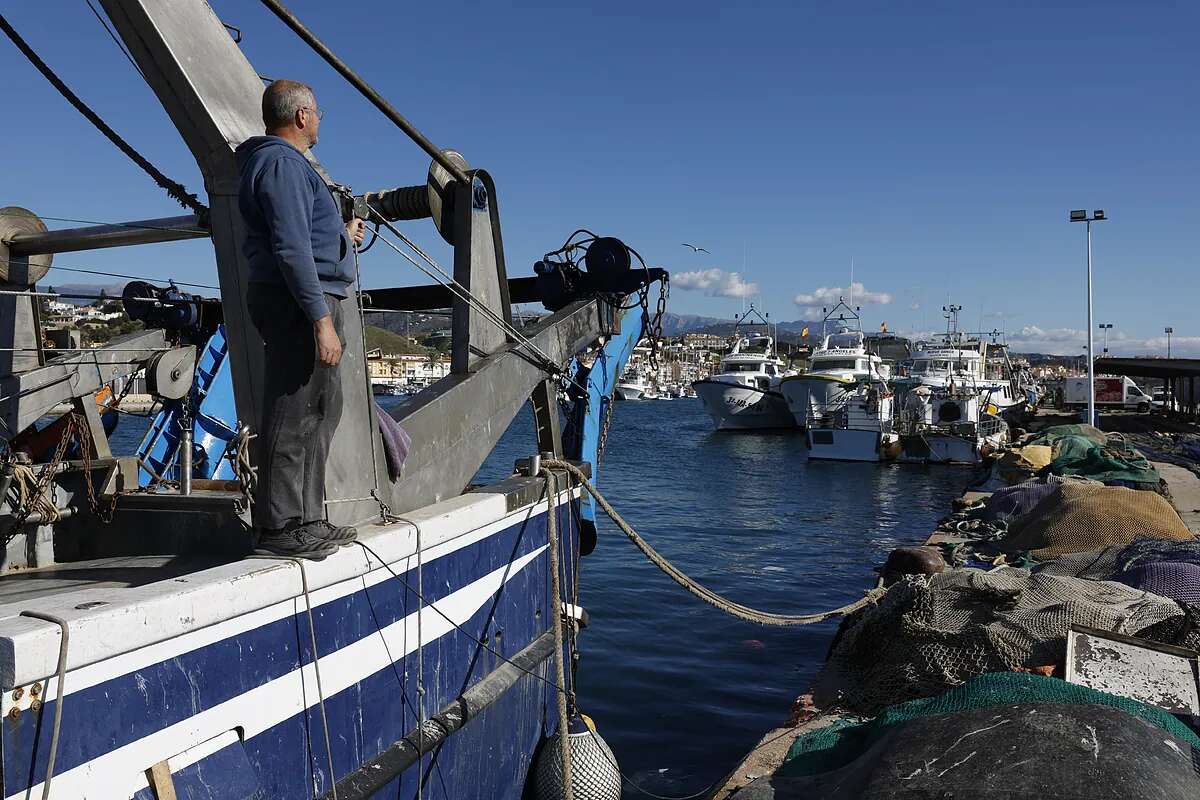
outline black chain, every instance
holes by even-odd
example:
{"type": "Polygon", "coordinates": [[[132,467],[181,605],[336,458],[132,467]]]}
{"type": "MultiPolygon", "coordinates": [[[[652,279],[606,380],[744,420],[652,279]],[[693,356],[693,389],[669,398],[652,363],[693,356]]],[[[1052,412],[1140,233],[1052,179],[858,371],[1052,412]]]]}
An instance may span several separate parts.
{"type": "Polygon", "coordinates": [[[662,342],[662,318],[665,311],[670,291],[668,274],[664,273],[660,285],[660,291],[655,313],[651,316],[648,299],[650,287],[646,286],[640,291],[639,304],[643,310],[645,321],[645,337],[648,341],[650,346],[649,362],[651,369],[657,371],[659,364],[659,353],[662,342]]]}

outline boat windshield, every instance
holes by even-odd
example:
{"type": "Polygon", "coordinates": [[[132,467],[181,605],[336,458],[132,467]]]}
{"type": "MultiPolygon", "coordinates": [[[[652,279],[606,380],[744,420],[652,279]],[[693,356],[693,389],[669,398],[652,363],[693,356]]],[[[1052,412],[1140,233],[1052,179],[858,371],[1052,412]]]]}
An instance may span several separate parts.
{"type": "Polygon", "coordinates": [[[739,372],[757,372],[761,371],[761,362],[726,362],[722,367],[722,372],[730,373],[739,372]]]}
{"type": "Polygon", "coordinates": [[[832,334],[827,338],[827,349],[852,349],[861,347],[863,339],[861,332],[842,332],[844,333],[832,334]]]}
{"type": "Polygon", "coordinates": [[[747,353],[766,353],[769,348],[770,342],[770,338],[755,338],[750,340],[740,348],[740,352],[747,353]]]}
{"type": "Polygon", "coordinates": [[[857,359],[820,359],[813,362],[813,368],[821,370],[855,370],[859,368],[857,359]]]}

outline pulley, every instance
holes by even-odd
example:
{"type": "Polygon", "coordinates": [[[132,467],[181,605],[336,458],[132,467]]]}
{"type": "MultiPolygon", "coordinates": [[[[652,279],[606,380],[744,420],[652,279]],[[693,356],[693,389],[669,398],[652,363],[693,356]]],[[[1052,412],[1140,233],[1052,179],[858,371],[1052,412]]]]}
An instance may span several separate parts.
{"type": "Polygon", "coordinates": [[[32,212],[22,207],[11,206],[0,208],[0,282],[27,287],[32,287],[45,276],[51,265],[53,256],[49,254],[37,254],[14,259],[10,252],[9,243],[13,237],[23,234],[33,234],[44,233],[48,230],[46,224],[32,212]]]}
{"type": "Polygon", "coordinates": [[[196,361],[196,349],[192,346],[184,346],[157,354],[146,365],[147,388],[149,393],[165,400],[179,400],[186,397],[192,385],[196,361]]]}
{"type": "MultiPolygon", "coordinates": [[[[454,194],[457,182],[451,174],[437,161],[432,161],[428,173],[426,189],[431,215],[435,225],[445,241],[450,245],[455,245],[454,218],[454,194]]],[[[466,158],[455,150],[442,150],[446,157],[465,173],[470,169],[466,158]]]]}

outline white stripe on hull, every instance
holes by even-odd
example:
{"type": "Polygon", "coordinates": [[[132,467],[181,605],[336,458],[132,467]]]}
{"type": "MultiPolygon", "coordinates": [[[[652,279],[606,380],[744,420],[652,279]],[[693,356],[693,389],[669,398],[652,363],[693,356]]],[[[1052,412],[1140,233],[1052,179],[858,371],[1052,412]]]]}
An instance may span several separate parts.
{"type": "MultiPolygon", "coordinates": [[[[129,797],[147,786],[145,768],[233,729],[241,729],[243,738],[247,740],[319,703],[314,664],[309,664],[76,767],[53,775],[54,799],[129,797]]],[[[547,549],[545,545],[431,604],[442,614],[427,607],[319,659],[323,689],[327,699],[406,656],[417,649],[418,615],[424,643],[429,644],[454,629],[443,613],[459,626],[471,618],[508,581],[547,549]]],[[[7,800],[42,796],[42,783],[10,796],[7,800]]],[[[294,613],[307,614],[303,600],[296,600],[294,613]]],[[[62,716],[69,721],[71,712],[69,697],[62,716]]]]}

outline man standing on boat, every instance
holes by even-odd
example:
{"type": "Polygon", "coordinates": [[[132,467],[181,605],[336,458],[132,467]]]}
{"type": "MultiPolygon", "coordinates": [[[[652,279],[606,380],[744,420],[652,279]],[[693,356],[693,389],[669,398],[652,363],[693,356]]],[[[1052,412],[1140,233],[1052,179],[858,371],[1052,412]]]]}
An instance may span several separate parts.
{"type": "Polygon", "coordinates": [[[310,87],[292,80],[276,80],[265,89],[261,103],[266,134],[245,140],[235,151],[240,175],[239,206],[245,225],[241,247],[249,266],[247,300],[250,317],[264,345],[266,366],[258,441],[258,486],[253,518],[259,536],[256,553],[321,559],[357,538],[355,528],[327,523],[324,508],[325,468],[331,441],[343,408],[338,366],[343,350],[341,303],[347,298],[355,276],[354,247],[363,241],[363,222],[357,218],[345,225],[335,196],[303,154],[317,143],[322,114],[310,87]]]}

